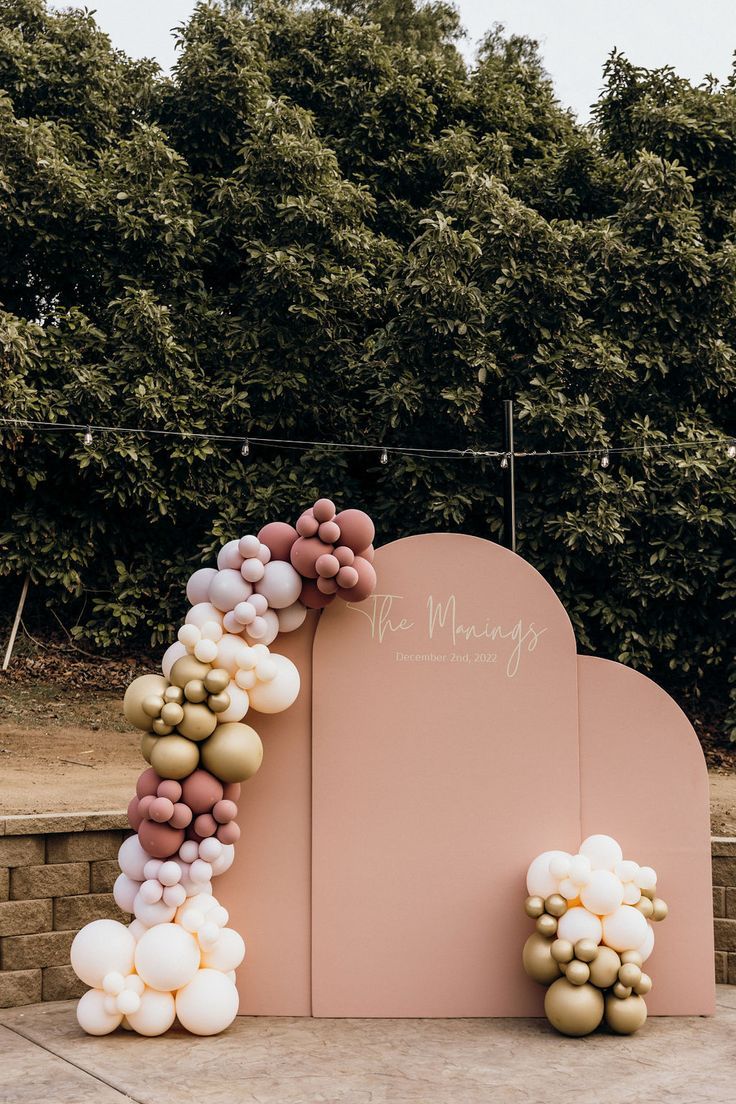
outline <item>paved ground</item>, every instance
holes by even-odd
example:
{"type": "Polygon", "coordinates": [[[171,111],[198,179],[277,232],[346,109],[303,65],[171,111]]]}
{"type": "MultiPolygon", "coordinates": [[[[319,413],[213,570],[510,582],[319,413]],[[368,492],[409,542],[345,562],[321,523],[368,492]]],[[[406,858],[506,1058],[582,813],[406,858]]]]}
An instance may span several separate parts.
{"type": "Polygon", "coordinates": [[[545,1104],[569,1096],[579,1104],[724,1104],[736,1100],[736,987],[718,986],[718,1010],[715,1018],[652,1018],[641,1033],[625,1039],[599,1033],[581,1041],[561,1038],[543,1020],[356,1020],[241,1018],[223,1036],[202,1040],[175,1030],[160,1039],[147,1040],[124,1032],[98,1039],[83,1035],[76,1023],[72,1001],[0,1011],[0,1104],[120,1104],[128,1100],[143,1104],[489,1104],[545,1104]]]}

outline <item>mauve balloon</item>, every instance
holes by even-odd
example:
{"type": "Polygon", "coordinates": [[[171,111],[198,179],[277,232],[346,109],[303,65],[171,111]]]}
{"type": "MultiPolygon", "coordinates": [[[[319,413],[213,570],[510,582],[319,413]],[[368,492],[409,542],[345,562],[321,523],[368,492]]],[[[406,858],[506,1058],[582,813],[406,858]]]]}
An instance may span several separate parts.
{"type": "Polygon", "coordinates": [[[340,570],[341,565],[335,555],[327,553],[319,556],[315,563],[315,567],[318,575],[323,578],[330,579],[337,575],[340,570]]]}
{"type": "Polygon", "coordinates": [[[338,585],[336,577],[328,578],[320,576],[316,581],[317,589],[324,595],[333,595],[337,593],[338,585]]]}
{"type": "Polygon", "coordinates": [[[273,560],[279,560],[288,561],[291,548],[298,536],[296,529],[290,525],[282,522],[272,522],[264,526],[258,533],[258,539],[270,549],[273,560]]]}
{"type": "Polygon", "coordinates": [[[238,809],[235,802],[228,800],[222,800],[214,804],[212,814],[215,820],[220,824],[224,824],[229,822],[237,816],[238,809]]]}
{"type": "Polygon", "coordinates": [[[338,597],[351,602],[359,602],[370,596],[375,589],[377,582],[376,573],[371,563],[357,556],[352,567],[358,572],[358,582],[352,587],[348,589],[339,588],[338,597]]]}
{"type": "Polygon", "coordinates": [[[341,567],[337,575],[336,580],[337,586],[342,589],[350,589],[356,586],[359,580],[359,574],[354,563],[353,565],[341,567]]]}
{"type": "Polygon", "coordinates": [[[216,837],[222,844],[231,844],[235,843],[239,840],[241,832],[239,827],[235,821],[219,826],[216,833],[216,837]]]}
{"type": "Polygon", "coordinates": [[[202,839],[213,836],[217,830],[218,825],[211,813],[203,813],[198,816],[193,824],[194,832],[202,839]]]}
{"type": "Polygon", "coordinates": [[[334,521],[330,521],[319,524],[318,537],[326,543],[336,544],[339,540],[341,535],[339,527],[334,521]]]}
{"type": "Polygon", "coordinates": [[[138,832],[141,845],[148,854],[156,858],[167,859],[176,853],[184,840],[184,830],[175,829],[166,824],[157,823],[150,820],[144,820],[141,824],[138,832]]]}
{"type": "Polygon", "coordinates": [[[129,803],[127,810],[127,815],[130,826],[135,831],[137,831],[143,819],[139,812],[139,801],[138,797],[134,796],[129,803]]]}
{"type": "Polygon", "coordinates": [[[168,779],[161,782],[157,788],[157,796],[167,798],[174,803],[180,800],[182,791],[180,783],[172,779],[168,779]]]}
{"type": "Polygon", "coordinates": [[[349,548],[343,545],[339,545],[334,549],[333,556],[338,562],[340,566],[350,566],[353,564],[355,557],[355,553],[349,548]]]}
{"type": "Polygon", "coordinates": [[[201,568],[194,572],[188,581],[186,587],[186,595],[191,605],[195,605],[199,603],[207,602],[210,584],[217,573],[217,570],[213,568],[201,568]]]}
{"type": "Polygon", "coordinates": [[[315,579],[318,573],[315,565],[318,558],[323,555],[332,553],[333,548],[332,544],[326,544],[314,537],[300,537],[291,548],[291,563],[303,578],[315,579]]]}
{"type": "Polygon", "coordinates": [[[340,543],[350,548],[357,553],[372,543],[375,535],[375,528],[371,519],[365,512],[355,509],[349,509],[336,514],[335,521],[340,529],[341,534],[340,543]]]}
{"type": "Polygon", "coordinates": [[[319,527],[319,523],[313,515],[311,511],[303,513],[297,521],[296,526],[297,533],[303,537],[313,537],[318,531],[319,527]]]}
{"type": "Polygon", "coordinates": [[[374,561],[374,557],[375,551],[372,543],[369,546],[356,554],[358,555],[372,564],[374,561]]]}
{"type": "Polygon", "coordinates": [[[139,799],[138,812],[140,816],[144,819],[148,818],[150,808],[156,798],[152,795],[148,794],[139,799]]]}
{"type": "Polygon", "coordinates": [[[197,769],[182,782],[182,798],[192,811],[196,815],[208,812],[216,802],[223,798],[223,788],[221,782],[206,770],[202,769],[197,769]]]}
{"type": "Polygon", "coordinates": [[[156,797],[152,802],[148,811],[148,818],[156,822],[163,824],[168,823],[174,811],[174,805],[172,801],[165,797],[156,797]]]}
{"type": "Polygon", "coordinates": [[[319,523],[325,523],[330,521],[335,517],[336,509],[334,502],[326,498],[321,498],[315,502],[312,511],[313,515],[319,523]]]}
{"type": "Polygon", "coordinates": [[[332,602],[336,595],[334,594],[322,594],[317,585],[312,579],[306,579],[303,585],[300,597],[300,601],[309,609],[319,609],[323,608],[332,602]]]}
{"type": "Polygon", "coordinates": [[[158,786],[163,780],[159,774],[152,768],[147,768],[139,777],[136,784],[136,793],[139,798],[147,796],[156,796],[158,786]]]}
{"type": "Polygon", "coordinates": [[[173,812],[169,822],[173,828],[184,829],[191,823],[193,815],[191,810],[184,802],[176,802],[173,807],[173,812]]]}
{"type": "Polygon", "coordinates": [[[223,798],[237,803],[240,799],[241,795],[242,787],[241,783],[236,782],[234,783],[226,783],[223,787],[223,798]]]}

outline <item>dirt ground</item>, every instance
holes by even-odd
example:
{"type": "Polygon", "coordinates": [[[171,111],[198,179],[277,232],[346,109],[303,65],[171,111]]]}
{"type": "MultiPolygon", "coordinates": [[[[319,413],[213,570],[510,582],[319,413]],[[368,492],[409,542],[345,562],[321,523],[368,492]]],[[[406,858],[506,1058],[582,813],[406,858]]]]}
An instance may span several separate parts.
{"type": "MultiPolygon", "coordinates": [[[[14,660],[8,673],[0,673],[0,815],[47,812],[120,810],[126,808],[144,763],[140,755],[140,734],[126,723],[121,712],[124,687],[138,674],[156,669],[153,660],[134,658],[112,661],[92,661],[68,657],[61,665],[57,653],[53,661],[40,657],[24,657],[14,660]]],[[[736,749],[697,723],[709,766],[712,834],[736,836],[736,749]]]]}

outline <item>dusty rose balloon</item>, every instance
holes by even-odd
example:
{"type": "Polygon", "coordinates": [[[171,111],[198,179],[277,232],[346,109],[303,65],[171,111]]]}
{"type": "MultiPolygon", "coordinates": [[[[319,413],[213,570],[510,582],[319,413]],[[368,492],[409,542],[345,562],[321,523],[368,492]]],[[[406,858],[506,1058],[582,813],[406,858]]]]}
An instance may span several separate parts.
{"type": "Polygon", "coordinates": [[[343,589],[350,589],[356,586],[359,580],[359,573],[355,566],[347,566],[341,567],[337,575],[336,581],[338,586],[343,589]]]}
{"type": "Polygon", "coordinates": [[[148,817],[155,822],[163,824],[167,823],[170,819],[174,811],[174,805],[172,801],[165,797],[156,797],[153,800],[148,811],[148,817]]]}
{"type": "Polygon", "coordinates": [[[282,561],[274,561],[265,565],[263,578],[256,583],[255,589],[257,593],[263,595],[272,609],[278,609],[285,608],[291,605],[298,599],[301,588],[301,578],[297,570],[289,563],[282,561]]]}
{"type": "Polygon", "coordinates": [[[191,605],[208,601],[209,587],[217,572],[215,568],[201,568],[194,572],[186,584],[186,595],[188,600],[191,605]]]}
{"type": "Polygon", "coordinates": [[[340,542],[357,553],[372,543],[375,535],[375,528],[373,522],[365,512],[355,509],[348,509],[337,514],[335,520],[340,529],[341,535],[340,542]]]}
{"type": "Polygon", "coordinates": [[[214,817],[209,813],[203,813],[198,816],[193,823],[193,830],[202,840],[209,837],[213,836],[217,830],[218,824],[214,817]]]}
{"type": "Polygon", "coordinates": [[[313,537],[318,531],[319,527],[319,523],[311,512],[305,512],[298,520],[296,524],[297,533],[302,537],[313,537]]]}
{"type": "Polygon", "coordinates": [[[323,608],[332,602],[336,595],[334,594],[323,594],[318,588],[318,584],[310,579],[306,579],[303,585],[300,597],[300,601],[309,609],[318,609],[323,608]]]}
{"type": "Polygon", "coordinates": [[[333,555],[338,562],[340,566],[350,566],[354,563],[355,556],[354,552],[346,546],[339,545],[333,550],[333,555]]]}
{"type": "Polygon", "coordinates": [[[221,782],[206,770],[197,769],[182,782],[182,798],[195,815],[207,812],[219,801],[223,799],[223,787],[221,782]]]}
{"type": "Polygon", "coordinates": [[[356,556],[353,567],[358,573],[358,581],[352,588],[338,590],[339,597],[351,602],[359,602],[370,596],[374,591],[377,584],[377,578],[373,566],[366,560],[356,556]]]}
{"type": "Polygon", "coordinates": [[[317,500],[312,508],[313,516],[321,523],[329,522],[335,517],[336,509],[334,502],[327,498],[322,498],[317,500]]]}
{"type": "Polygon", "coordinates": [[[216,609],[225,612],[233,610],[239,603],[247,600],[252,592],[252,588],[239,572],[232,569],[225,569],[220,571],[212,581],[209,592],[209,600],[216,609]]]}
{"type": "Polygon", "coordinates": [[[152,856],[157,858],[166,859],[175,854],[184,841],[184,834],[183,830],[173,828],[166,824],[157,823],[150,820],[144,820],[141,824],[139,830],[139,836],[142,847],[152,856]]]}
{"type": "Polygon", "coordinates": [[[272,557],[270,550],[265,544],[261,544],[257,556],[265,566],[267,564],[271,561],[272,557]]]}
{"type": "Polygon", "coordinates": [[[327,553],[320,556],[315,563],[315,566],[318,576],[326,579],[330,579],[337,575],[340,569],[340,563],[333,554],[327,553]]]}
{"type": "Polygon", "coordinates": [[[341,535],[339,527],[336,523],[332,521],[321,523],[318,530],[318,536],[324,543],[335,544],[339,540],[341,535]]]}
{"type": "Polygon", "coordinates": [[[135,795],[129,803],[127,810],[128,821],[131,827],[135,831],[137,831],[143,818],[139,811],[139,800],[135,795]]]}
{"type": "Polygon", "coordinates": [[[282,522],[273,522],[264,526],[258,533],[258,539],[270,549],[272,560],[288,561],[291,548],[299,535],[294,527],[282,522]]]}
{"type": "Polygon", "coordinates": [[[319,557],[332,552],[332,546],[324,543],[317,538],[313,537],[308,538],[300,537],[295,543],[291,551],[291,563],[303,578],[315,579],[317,577],[316,562],[319,557]]]}
{"type": "Polygon", "coordinates": [[[147,796],[156,796],[158,787],[163,780],[159,774],[152,768],[148,768],[141,773],[136,783],[136,793],[139,798],[147,796]]]}
{"type": "Polygon", "coordinates": [[[238,571],[244,557],[239,553],[239,540],[231,540],[221,548],[217,558],[217,565],[219,570],[230,569],[238,571]]]}
{"type": "Polygon", "coordinates": [[[301,626],[306,618],[306,609],[299,600],[292,605],[284,609],[277,611],[280,632],[289,632],[294,631],[301,626]]]}
{"type": "Polygon", "coordinates": [[[167,798],[173,802],[179,801],[181,797],[181,786],[179,782],[172,779],[166,779],[159,783],[157,790],[157,796],[167,798]]]}
{"type": "Polygon", "coordinates": [[[234,819],[237,815],[238,808],[234,801],[223,799],[216,803],[212,809],[212,814],[215,820],[220,824],[225,824],[234,819]]]}
{"type": "Polygon", "coordinates": [[[173,828],[184,829],[191,823],[193,814],[190,808],[184,802],[176,802],[173,807],[173,812],[169,822],[173,828]]]}
{"type": "Polygon", "coordinates": [[[240,799],[242,790],[242,785],[239,781],[232,783],[227,783],[223,785],[223,799],[237,803],[240,799]]]}
{"type": "Polygon", "coordinates": [[[139,799],[138,808],[138,813],[142,819],[148,818],[151,805],[152,805],[155,799],[153,795],[148,794],[139,799]]]}
{"type": "Polygon", "coordinates": [[[333,595],[337,593],[338,585],[336,578],[329,578],[319,577],[316,581],[316,585],[321,594],[328,595],[333,595]]]}
{"type": "Polygon", "coordinates": [[[375,551],[372,543],[368,547],[356,554],[366,560],[372,564],[374,560],[375,551]]]}
{"type": "Polygon", "coordinates": [[[239,840],[241,832],[240,828],[234,820],[226,824],[218,826],[216,834],[217,840],[224,844],[234,844],[239,840]]]}

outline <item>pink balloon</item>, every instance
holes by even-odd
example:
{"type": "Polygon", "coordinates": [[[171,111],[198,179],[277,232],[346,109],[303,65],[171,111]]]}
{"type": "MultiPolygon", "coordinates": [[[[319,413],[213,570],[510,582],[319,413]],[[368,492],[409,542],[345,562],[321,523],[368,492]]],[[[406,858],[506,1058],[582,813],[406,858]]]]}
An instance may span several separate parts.
{"type": "Polygon", "coordinates": [[[241,783],[237,782],[235,783],[228,783],[223,786],[223,799],[237,803],[240,800],[242,789],[241,783]]]}
{"type": "Polygon", "coordinates": [[[218,824],[214,817],[209,813],[206,813],[198,815],[193,824],[194,832],[202,839],[207,838],[214,835],[217,830],[218,824]]]}
{"type": "Polygon", "coordinates": [[[285,608],[297,601],[301,588],[301,577],[294,567],[289,563],[281,561],[275,561],[265,566],[263,578],[256,583],[255,591],[265,597],[269,606],[273,609],[285,608]]]}
{"type": "Polygon", "coordinates": [[[137,781],[136,786],[136,793],[139,798],[147,796],[156,796],[158,787],[163,780],[154,769],[151,767],[142,772],[137,781]]]}
{"type": "Polygon", "coordinates": [[[262,616],[256,616],[248,627],[248,633],[254,640],[259,640],[267,634],[268,628],[268,624],[262,616]]]}
{"type": "Polygon", "coordinates": [[[142,819],[148,818],[150,809],[155,799],[155,796],[148,794],[139,800],[138,809],[138,813],[142,819]]]}
{"type": "Polygon", "coordinates": [[[179,801],[181,797],[182,789],[179,782],[171,779],[166,779],[159,784],[157,788],[157,796],[167,798],[173,802],[179,801]]]}
{"type": "MultiPolygon", "coordinates": [[[[242,624],[236,616],[234,611],[228,611],[223,618],[223,627],[226,632],[235,635],[239,635],[242,631],[242,624]]],[[[239,603],[238,606],[244,605],[246,603],[239,603]]]]}
{"type": "Polygon", "coordinates": [[[340,538],[341,534],[338,525],[332,521],[328,521],[320,524],[318,532],[319,539],[326,543],[335,544],[340,538]]]}
{"type": "Polygon", "coordinates": [[[372,543],[375,535],[375,528],[373,522],[365,512],[355,509],[348,509],[337,514],[335,520],[341,530],[341,544],[345,545],[357,553],[372,543]]]}
{"type": "Polygon", "coordinates": [[[238,571],[242,562],[243,558],[238,549],[239,540],[231,540],[221,548],[217,558],[217,565],[219,570],[230,569],[238,571]]]}
{"type": "Polygon", "coordinates": [[[173,812],[169,822],[173,828],[184,829],[191,823],[193,814],[189,806],[182,802],[176,802],[173,807],[173,812]]]}
{"type": "MultiPolygon", "coordinates": [[[[253,621],[257,614],[256,610],[251,601],[239,603],[232,612],[233,619],[238,628],[229,631],[233,631],[238,633],[242,630],[242,626],[249,624],[253,621]]],[[[227,614],[225,620],[226,628],[227,626],[227,618],[232,614],[227,614]]]]}
{"type": "Polygon", "coordinates": [[[329,578],[320,576],[316,581],[317,589],[324,595],[335,595],[339,586],[335,577],[329,578]]]}
{"type": "Polygon", "coordinates": [[[259,550],[257,554],[257,558],[265,565],[271,561],[272,555],[270,550],[265,544],[261,544],[259,550]]]}
{"type": "Polygon", "coordinates": [[[308,538],[314,536],[318,531],[319,523],[312,513],[303,513],[296,523],[296,529],[299,536],[308,538]]]}
{"type": "Polygon", "coordinates": [[[250,583],[255,583],[263,578],[265,567],[264,563],[255,556],[244,561],[241,567],[241,576],[250,583]]]}
{"type": "Polygon", "coordinates": [[[336,581],[338,586],[343,589],[350,589],[356,586],[359,580],[359,575],[358,571],[354,565],[341,567],[337,575],[336,581]]]}
{"type": "Polygon", "coordinates": [[[336,511],[335,503],[326,498],[322,498],[316,501],[312,509],[313,515],[319,523],[323,523],[331,521],[335,517],[336,511]]]}
{"type": "Polygon", "coordinates": [[[340,545],[334,549],[333,555],[337,559],[340,566],[351,566],[355,560],[355,555],[351,549],[344,545],[340,545]]]}
{"type": "Polygon", "coordinates": [[[316,570],[319,576],[325,579],[330,579],[337,575],[340,570],[340,564],[338,560],[334,555],[328,553],[320,556],[315,563],[316,570]]]}
{"type": "Polygon", "coordinates": [[[212,810],[212,814],[215,820],[220,824],[224,824],[234,819],[237,815],[238,809],[235,802],[223,799],[215,804],[212,810]]]}
{"type": "Polygon", "coordinates": [[[238,549],[240,554],[243,559],[248,559],[257,556],[260,548],[260,538],[254,535],[246,535],[239,540],[238,545],[238,549]]]}
{"type": "Polygon", "coordinates": [[[131,827],[135,831],[137,831],[143,819],[143,818],[139,811],[139,798],[135,796],[130,800],[127,810],[128,821],[131,827]]]}
{"type": "Polygon", "coordinates": [[[338,593],[339,597],[351,602],[359,602],[370,596],[373,592],[377,584],[377,579],[375,571],[371,563],[357,556],[352,567],[358,572],[358,582],[352,587],[348,589],[339,588],[338,593]]]}
{"type": "Polygon", "coordinates": [[[227,568],[220,571],[210,584],[209,599],[212,605],[217,609],[223,612],[231,611],[241,602],[246,601],[252,593],[252,587],[244,579],[239,571],[227,568]]]}
{"type": "Polygon", "coordinates": [[[374,556],[375,552],[374,548],[371,543],[369,546],[356,554],[358,555],[372,564],[374,560],[374,556]]]}
{"type": "Polygon", "coordinates": [[[303,585],[300,597],[300,601],[309,609],[319,609],[324,607],[331,603],[335,598],[335,594],[322,594],[318,588],[318,584],[310,579],[306,579],[303,585]]]}
{"type": "Polygon", "coordinates": [[[215,803],[223,799],[223,787],[219,780],[207,771],[203,769],[197,769],[182,782],[182,798],[195,815],[209,811],[215,803]]]}
{"type": "Polygon", "coordinates": [[[149,818],[158,823],[164,824],[169,821],[174,811],[174,805],[172,801],[165,797],[157,797],[152,800],[148,813],[149,818]]]}
{"type": "Polygon", "coordinates": [[[258,539],[270,549],[273,560],[281,560],[288,561],[291,548],[299,535],[294,527],[282,522],[273,522],[264,526],[258,533],[258,539]]]}
{"type": "Polygon", "coordinates": [[[235,843],[239,840],[241,832],[240,828],[234,820],[226,824],[218,826],[216,837],[222,844],[231,844],[235,843]]]}
{"type": "Polygon", "coordinates": [[[266,612],[268,608],[268,600],[265,595],[258,593],[254,593],[249,600],[249,604],[253,607],[256,612],[256,615],[262,617],[266,612]]]}
{"type": "Polygon", "coordinates": [[[200,568],[192,574],[187,583],[186,588],[186,595],[189,602],[192,605],[208,601],[209,586],[217,572],[215,568],[200,568]]]}
{"type": "Polygon", "coordinates": [[[319,557],[332,552],[332,545],[326,544],[314,537],[308,538],[300,537],[295,543],[291,551],[291,562],[302,577],[312,579],[317,578],[316,562],[319,557]]]}
{"type": "Polygon", "coordinates": [[[157,823],[150,820],[144,820],[141,824],[139,830],[139,836],[142,847],[152,856],[156,858],[167,859],[176,853],[184,840],[184,830],[175,829],[166,824],[157,823]]]}

